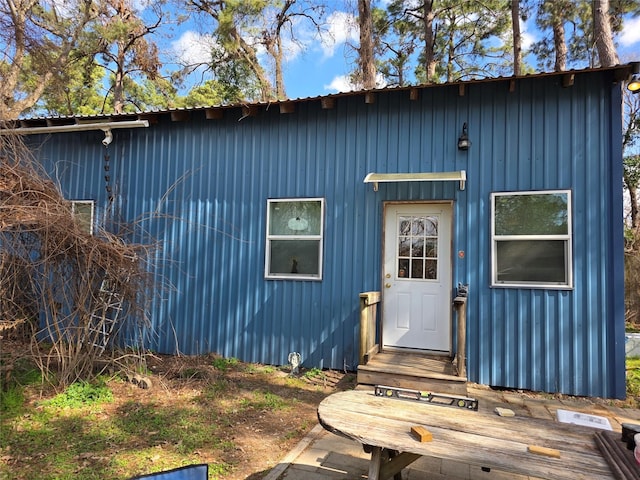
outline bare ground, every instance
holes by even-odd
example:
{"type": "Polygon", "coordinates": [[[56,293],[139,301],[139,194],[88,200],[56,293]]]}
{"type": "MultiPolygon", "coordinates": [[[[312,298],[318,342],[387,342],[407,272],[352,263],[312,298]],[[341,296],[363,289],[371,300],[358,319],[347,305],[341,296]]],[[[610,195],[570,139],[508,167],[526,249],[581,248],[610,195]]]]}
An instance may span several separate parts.
{"type": "MultiPolygon", "coordinates": [[[[224,461],[234,466],[233,472],[223,478],[231,480],[260,479],[284,457],[317,423],[317,407],[322,399],[334,392],[355,386],[355,375],[326,370],[317,375],[305,376],[303,370],[299,376],[292,377],[286,369],[269,369],[271,373],[256,373],[244,364],[239,368],[234,368],[222,375],[225,384],[219,401],[231,406],[231,415],[220,425],[223,435],[235,447],[225,451],[224,461]],[[294,407],[281,410],[264,409],[260,411],[233,411],[233,404],[250,392],[266,390],[280,398],[295,398],[294,407]]],[[[194,362],[207,364],[206,357],[191,358],[164,356],[150,362],[150,368],[156,374],[150,377],[161,383],[150,391],[148,400],[168,406],[178,404],[188,398],[199,395],[214,378],[220,379],[221,375],[208,364],[197,368],[199,378],[186,378],[179,372],[191,369],[188,365],[194,362]]],[[[208,463],[208,459],[203,455],[203,463],[208,463]]],[[[125,390],[130,389],[129,385],[122,385],[125,390]]],[[[133,395],[141,395],[134,391],[133,395]]]]}
{"type": "MultiPolygon", "coordinates": [[[[123,380],[124,374],[107,381],[115,400],[101,405],[101,416],[107,417],[134,418],[138,415],[158,415],[166,423],[171,421],[172,413],[186,406],[197,405],[200,421],[215,423],[215,441],[202,440],[201,447],[185,452],[182,463],[204,463],[229,466],[227,470],[209,477],[227,480],[262,479],[317,423],[316,409],[322,399],[338,390],[352,388],[355,384],[355,374],[334,371],[303,371],[294,377],[287,369],[237,362],[230,362],[228,367],[221,368],[220,358],[214,355],[192,356],[155,355],[147,358],[147,374],[143,377],[150,388],[142,388],[131,381],[123,380]],[[263,407],[255,404],[256,392],[268,392],[267,399],[275,399],[275,404],[266,403],[263,407]],[[282,399],[286,400],[286,405],[282,406],[282,399]]],[[[101,462],[109,473],[105,478],[128,478],[132,475],[177,467],[181,464],[166,464],[168,456],[176,463],[176,451],[184,451],[177,440],[141,425],[139,435],[130,436],[126,444],[100,442],[100,449],[90,449],[77,457],[77,478],[95,478],[87,473],[99,471],[101,462]],[[153,452],[131,458],[137,465],[124,465],[113,469],[113,460],[107,467],[109,460],[136,451],[153,452]]],[[[12,480],[32,479],[34,462],[46,464],[45,459],[34,458],[0,442],[0,478],[8,478],[12,480]],[[10,472],[8,477],[3,477],[2,471],[10,472]]],[[[33,405],[42,399],[43,393],[38,389],[28,389],[26,403],[33,405]]],[[[0,352],[6,357],[8,349],[18,348],[5,342],[0,352]]],[[[58,478],[54,476],[45,475],[37,478],[58,478]]],[[[44,396],[52,396],[54,392],[45,392],[44,396]]],[[[70,444],[61,448],[71,449],[70,444]]]]}

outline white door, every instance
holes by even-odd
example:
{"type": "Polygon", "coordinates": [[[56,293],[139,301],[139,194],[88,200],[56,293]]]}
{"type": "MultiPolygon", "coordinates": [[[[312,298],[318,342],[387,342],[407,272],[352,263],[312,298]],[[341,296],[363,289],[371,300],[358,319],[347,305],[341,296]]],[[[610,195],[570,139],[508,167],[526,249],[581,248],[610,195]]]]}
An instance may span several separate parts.
{"type": "Polygon", "coordinates": [[[386,204],[384,216],[384,245],[382,327],[382,347],[405,348],[445,352],[451,352],[451,313],[452,309],[451,284],[451,235],[452,205],[444,203],[425,203],[421,204],[386,204]]]}

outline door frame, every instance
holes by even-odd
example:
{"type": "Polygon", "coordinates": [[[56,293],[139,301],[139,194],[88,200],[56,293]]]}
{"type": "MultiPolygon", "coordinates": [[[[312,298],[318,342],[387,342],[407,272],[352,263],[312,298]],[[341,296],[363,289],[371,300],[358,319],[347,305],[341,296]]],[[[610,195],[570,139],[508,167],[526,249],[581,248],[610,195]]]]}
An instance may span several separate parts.
{"type": "Polygon", "coordinates": [[[402,201],[392,200],[387,201],[383,201],[382,216],[382,231],[380,263],[381,267],[380,276],[381,293],[379,313],[380,317],[379,322],[380,329],[379,334],[379,348],[381,352],[395,352],[423,354],[442,356],[451,356],[453,353],[454,329],[453,307],[454,273],[454,250],[455,214],[454,210],[455,204],[455,200],[406,200],[402,201]],[[450,244],[449,266],[451,275],[450,278],[450,283],[447,290],[451,303],[451,308],[448,309],[449,339],[448,351],[440,351],[416,349],[407,347],[385,347],[383,341],[385,289],[384,266],[385,262],[386,234],[386,222],[387,208],[401,205],[448,205],[451,210],[451,220],[449,236],[450,244]]]}

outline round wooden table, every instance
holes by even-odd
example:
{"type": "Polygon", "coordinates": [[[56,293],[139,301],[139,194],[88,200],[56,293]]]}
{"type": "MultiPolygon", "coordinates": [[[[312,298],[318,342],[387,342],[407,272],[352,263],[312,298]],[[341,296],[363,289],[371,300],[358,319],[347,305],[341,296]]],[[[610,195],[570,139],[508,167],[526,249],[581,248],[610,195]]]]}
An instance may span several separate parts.
{"type": "Polygon", "coordinates": [[[333,394],[323,400],[318,407],[318,418],[322,426],[330,432],[350,438],[362,444],[371,454],[368,480],[377,480],[398,477],[399,472],[421,456],[428,456],[545,479],[556,480],[601,479],[612,480],[614,476],[595,443],[592,428],[521,416],[503,417],[491,412],[431,404],[423,401],[376,396],[373,391],[354,390],[333,394]],[[432,441],[421,442],[410,430],[417,425],[426,428],[432,435],[432,441]],[[559,459],[549,456],[549,452],[559,455],[559,459]]]}

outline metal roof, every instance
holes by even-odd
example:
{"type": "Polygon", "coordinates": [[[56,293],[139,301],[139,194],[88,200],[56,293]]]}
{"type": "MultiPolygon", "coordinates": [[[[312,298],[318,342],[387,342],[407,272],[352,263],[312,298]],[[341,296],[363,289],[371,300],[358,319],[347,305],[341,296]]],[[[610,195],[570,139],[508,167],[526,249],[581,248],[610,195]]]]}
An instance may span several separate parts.
{"type": "Polygon", "coordinates": [[[192,112],[205,112],[209,119],[221,118],[225,109],[243,109],[242,118],[255,115],[262,109],[279,108],[281,113],[293,113],[297,103],[319,101],[323,103],[323,108],[332,108],[336,100],[346,97],[365,96],[365,103],[374,103],[376,94],[394,91],[406,91],[415,96],[420,90],[458,86],[460,96],[464,95],[467,86],[496,82],[510,82],[509,88],[513,91],[518,81],[547,77],[562,77],[562,85],[568,87],[573,85],[574,76],[593,72],[614,71],[615,82],[626,81],[632,74],[640,72],[640,61],[608,67],[580,69],[557,72],[544,72],[515,76],[508,76],[462,80],[456,82],[423,84],[380,88],[368,90],[357,90],[318,96],[262,102],[254,102],[178,108],[132,112],[118,114],[112,113],[85,115],[62,115],[27,117],[7,122],[0,122],[0,129],[15,129],[51,126],[71,125],[94,122],[116,122],[138,120],[148,120],[152,125],[157,115],[171,115],[173,121],[185,121],[189,119],[192,112]]]}

